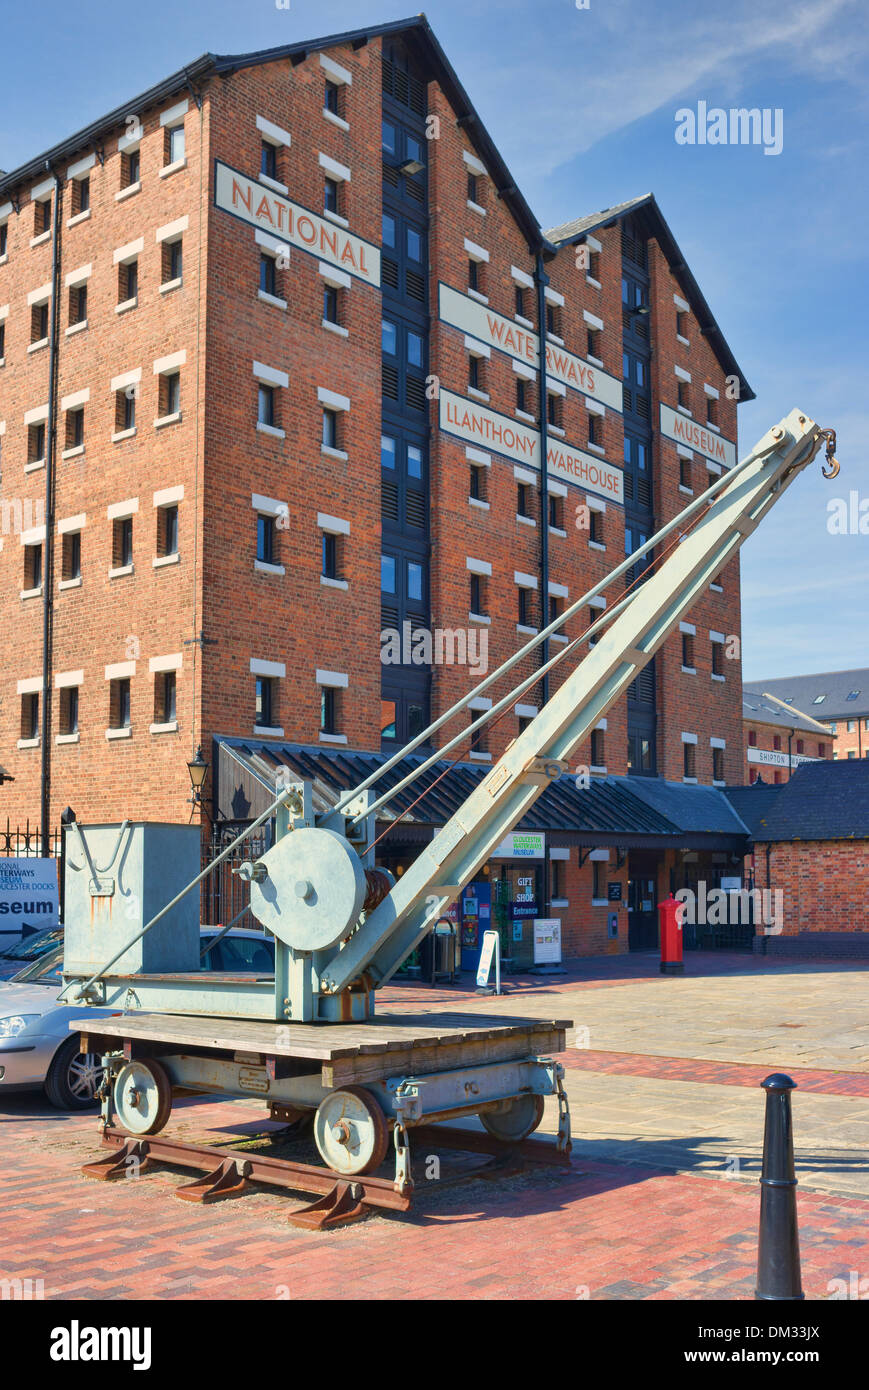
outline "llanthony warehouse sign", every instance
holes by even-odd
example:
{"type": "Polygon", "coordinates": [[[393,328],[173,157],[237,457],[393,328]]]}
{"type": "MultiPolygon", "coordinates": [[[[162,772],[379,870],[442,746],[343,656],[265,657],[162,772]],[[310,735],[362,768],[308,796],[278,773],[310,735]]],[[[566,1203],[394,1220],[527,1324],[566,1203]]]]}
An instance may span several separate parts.
{"type": "Polygon", "coordinates": [[[278,194],[216,159],[215,164],[215,205],[261,230],[318,258],[375,287],[380,287],[380,250],[373,244],[363,240],[343,228],[278,194]]]}
{"type": "MultiPolygon", "coordinates": [[[[439,393],[439,423],[442,431],[536,469],[540,467],[540,435],[516,421],[442,388],[439,393]]],[[[559,441],[550,439],[547,452],[548,474],[621,504],[624,498],[622,470],[559,441]]]]}

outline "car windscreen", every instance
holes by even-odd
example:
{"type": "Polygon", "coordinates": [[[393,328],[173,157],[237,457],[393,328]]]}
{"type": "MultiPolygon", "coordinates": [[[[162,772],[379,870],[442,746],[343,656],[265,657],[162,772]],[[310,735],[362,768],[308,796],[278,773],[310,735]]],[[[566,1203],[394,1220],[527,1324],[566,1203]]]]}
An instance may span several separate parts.
{"type": "Polygon", "coordinates": [[[28,964],[13,977],[10,983],[27,983],[51,985],[61,983],[62,979],[63,953],[63,947],[59,946],[28,964]]]}
{"type": "Polygon", "coordinates": [[[0,951],[0,962],[11,961],[19,961],[23,962],[36,960],[54,945],[62,943],[63,937],[63,928],[59,927],[28,935],[0,951]]]}

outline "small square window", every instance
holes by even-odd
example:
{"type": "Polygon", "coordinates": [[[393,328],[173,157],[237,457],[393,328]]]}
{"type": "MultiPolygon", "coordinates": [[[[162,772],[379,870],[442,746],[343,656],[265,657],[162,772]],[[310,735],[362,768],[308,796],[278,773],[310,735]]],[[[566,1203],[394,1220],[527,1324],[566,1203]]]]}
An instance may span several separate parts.
{"type": "Polygon", "coordinates": [[[724,676],[724,645],[722,642],[713,640],[711,644],[712,673],[719,676],[724,676]]]}
{"type": "Polygon", "coordinates": [[[59,734],[67,736],[72,735],[79,732],[79,690],[77,686],[67,686],[60,689],[59,720],[59,734]]]}
{"type": "Polygon", "coordinates": [[[276,181],[278,177],[277,164],[277,147],[272,143],[268,141],[263,141],[261,147],[261,173],[269,178],[276,181]]]}
{"type": "Polygon", "coordinates": [[[469,388],[481,391],[485,390],[484,381],[484,359],[472,354],[469,358],[468,380],[469,388]]]}
{"type": "Polygon", "coordinates": [[[122,729],[129,728],[131,724],[131,683],[129,678],[110,680],[110,700],[109,727],[113,729],[122,729]]]}
{"type": "Polygon", "coordinates": [[[276,427],[276,388],[265,384],[258,384],[258,391],[257,416],[258,423],[271,427],[276,427]]]}
{"type": "Polygon", "coordinates": [[[587,330],[587,352],[588,356],[600,359],[601,343],[602,335],[600,331],[589,327],[587,330]]]}
{"type": "Polygon", "coordinates": [[[257,542],[256,557],[259,562],[271,564],[275,563],[276,543],[276,528],[275,517],[259,514],[257,518],[257,542]]]}
{"type": "Polygon", "coordinates": [[[116,432],[122,432],[134,429],[136,425],[136,406],[138,387],[135,383],[116,392],[115,425],[116,432]]]}
{"type": "Polygon", "coordinates": [[[72,210],[74,216],[90,210],[90,177],[83,177],[72,181],[72,210]]]}
{"type": "Polygon", "coordinates": [[[275,257],[261,253],[259,265],[259,285],[260,291],[273,297],[277,297],[277,277],[275,257]]]}
{"type": "Polygon", "coordinates": [[[324,287],[323,296],[323,318],[325,322],[335,324],[340,324],[339,313],[339,290],[334,286],[328,284],[324,287]]]}
{"type": "Polygon", "coordinates": [[[338,535],[324,531],[322,539],[322,577],[338,581],[341,577],[339,565],[340,547],[340,539],[338,535]]]}
{"type": "Polygon", "coordinates": [[[28,693],[21,696],[21,713],[20,734],[21,740],[31,740],[39,738],[40,733],[39,714],[39,708],[40,702],[38,693],[28,693]]]}
{"type": "Polygon", "coordinates": [[[694,669],[695,665],[694,652],[694,637],[692,634],[682,633],[682,666],[689,669],[694,669]]]}
{"type": "MultiPolygon", "coordinates": [[[[487,726],[484,725],[471,733],[470,740],[470,751],[473,753],[486,753],[488,750],[488,739],[489,731],[487,726]]],[[[484,711],[476,710],[469,710],[469,722],[472,724],[483,715],[484,711]]]]}
{"type": "Polygon", "coordinates": [[[8,221],[3,221],[0,225],[0,257],[6,256],[8,252],[8,221]]]}
{"type": "Polygon", "coordinates": [[[175,671],[156,672],[154,691],[154,723],[159,725],[173,723],[177,717],[177,680],[175,671]]]}
{"type": "Polygon", "coordinates": [[[325,448],[339,449],[339,437],[338,412],[324,408],[322,422],[322,443],[325,448]]]}
{"type": "Polygon", "coordinates": [[[694,778],[696,775],[696,746],[692,743],[683,743],[683,776],[686,778],[694,778]]]}
{"type": "Polygon", "coordinates": [[[165,165],[172,165],[185,158],[185,138],[184,125],[180,124],[166,129],[165,146],[165,165]]]}
{"type": "Polygon", "coordinates": [[[549,492],[548,499],[549,521],[549,526],[555,529],[564,529],[564,498],[549,492]]]}
{"type": "Polygon", "coordinates": [[[23,585],[24,591],[31,591],[37,589],[41,586],[43,578],[43,544],[35,544],[24,546],[24,564],[23,585]]]}
{"type": "Polygon", "coordinates": [[[602,444],[602,437],[603,433],[602,424],[602,417],[595,413],[588,412],[588,443],[600,447],[602,444]]]}
{"type": "Polygon", "coordinates": [[[527,588],[519,586],[517,591],[518,597],[518,611],[517,622],[523,626],[532,626],[533,622],[533,591],[527,588]]]}
{"type": "Polygon", "coordinates": [[[561,317],[561,310],[560,306],[553,303],[547,302],[546,309],[546,323],[547,331],[550,335],[560,337],[561,317]]]}
{"type": "Polygon", "coordinates": [[[81,578],[81,532],[76,532],[64,533],[62,540],[61,574],[63,581],[69,581],[81,578]]]}
{"type": "Polygon", "coordinates": [[[121,189],[137,184],[140,180],[140,152],[138,148],[127,151],[122,154],[121,167],[121,189]]]}
{"type": "Polygon", "coordinates": [[[255,682],[255,725],[259,727],[275,727],[276,711],[276,701],[275,680],[269,677],[257,676],[255,682]]]}
{"type": "Polygon", "coordinates": [[[485,467],[471,463],[469,467],[469,497],[478,501],[486,501],[486,472],[485,467]]]}
{"type": "Polygon", "coordinates": [[[596,509],[591,509],[589,513],[589,540],[597,544],[604,544],[604,533],[603,522],[604,514],[596,509]]]}
{"type": "Polygon", "coordinates": [[[137,298],[138,290],[138,261],[134,259],[118,265],[118,304],[126,303],[137,298]]]}
{"type": "Polygon", "coordinates": [[[514,312],[516,316],[523,317],[527,317],[526,310],[526,289],[522,286],[518,284],[514,286],[514,312]]]}
{"type": "Polygon", "coordinates": [[[160,414],[162,418],[180,413],[180,372],[162,374],[160,378],[160,414]]]}
{"type": "Polygon", "coordinates": [[[50,230],[51,226],[52,208],[52,201],[50,197],[36,202],[34,206],[34,235],[38,236],[50,230]]]}
{"type": "Polygon", "coordinates": [[[340,186],[338,181],[327,176],[324,181],[324,210],[328,212],[339,215],[340,211],[339,207],[340,197],[340,186]]]}
{"type": "Polygon", "coordinates": [[[517,515],[526,518],[532,518],[533,514],[533,510],[532,501],[533,497],[530,485],[524,482],[517,482],[517,515]]]}
{"type": "Polygon", "coordinates": [[[65,448],[70,449],[82,447],[84,443],[84,408],[78,408],[67,411],[66,418],[65,448]]]}
{"type": "Polygon", "coordinates": [[[468,264],[468,288],[478,293],[482,292],[482,270],[481,263],[473,259],[469,259],[468,264]]]}
{"type": "Polygon", "coordinates": [[[547,420],[549,424],[558,428],[562,428],[563,408],[563,403],[562,398],[559,394],[551,392],[547,394],[547,420]]]}
{"type": "Polygon", "coordinates": [[[717,424],[718,420],[718,400],[708,395],[706,399],[707,419],[707,423],[713,424],[717,424]]]}
{"type": "Polygon", "coordinates": [[[683,311],[676,311],[676,332],[681,337],[687,339],[687,314],[683,311]]]}
{"type": "Polygon", "coordinates": [[[47,301],[40,304],[34,304],[31,309],[31,343],[41,342],[48,338],[49,330],[49,306],[47,301]]]}
{"type": "Polygon", "coordinates": [[[177,555],[179,546],[179,512],[177,504],[159,508],[157,519],[157,556],[161,557],[177,555]]]}
{"type": "Polygon", "coordinates": [[[478,205],[479,205],[478,188],[478,177],[472,173],[468,173],[467,180],[467,200],[478,205]]]}
{"type": "Polygon", "coordinates": [[[117,569],[132,567],[133,562],[133,517],[123,517],[115,520],[113,524],[113,543],[112,568],[117,569]]]}
{"type": "Polygon", "coordinates": [[[69,294],[69,326],[86,321],[87,317],[87,283],[70,287],[69,294]]]}
{"type": "Polygon", "coordinates": [[[679,406],[688,409],[690,404],[689,387],[687,382],[679,380],[677,384],[677,402],[679,406]]]}
{"type": "Polygon", "coordinates": [[[692,461],[680,456],[679,463],[679,476],[680,486],[693,490],[692,483],[692,461]]]}
{"type": "Polygon", "coordinates": [[[170,242],[164,241],[162,245],[162,260],[161,271],[163,284],[167,284],[182,278],[183,262],[183,240],[179,238],[170,242]]]}
{"type": "Polygon", "coordinates": [[[335,735],[338,731],[339,691],[333,686],[321,686],[321,710],[320,729],[322,733],[335,735]]]}
{"type": "Polygon", "coordinates": [[[328,79],[325,80],[324,104],[324,109],[337,116],[340,116],[341,94],[341,84],[336,83],[328,79]]]}
{"type": "Polygon", "coordinates": [[[594,729],[591,734],[591,748],[590,753],[591,761],[591,765],[597,767],[602,767],[606,766],[605,746],[605,735],[603,730],[599,729],[594,729]]]}
{"type": "Polygon", "coordinates": [[[27,459],[28,463],[33,463],[44,461],[45,457],[46,435],[46,426],[44,421],[28,426],[28,446],[27,459]]]}

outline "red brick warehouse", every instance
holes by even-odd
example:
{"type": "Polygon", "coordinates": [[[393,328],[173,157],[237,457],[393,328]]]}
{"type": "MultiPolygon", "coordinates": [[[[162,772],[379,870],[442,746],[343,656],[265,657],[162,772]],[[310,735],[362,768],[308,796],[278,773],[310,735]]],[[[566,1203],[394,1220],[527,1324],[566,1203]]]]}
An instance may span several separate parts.
{"type": "MultiPolygon", "coordinates": [[[[210,764],[205,825],[244,822],[266,805],[275,768],[283,762],[316,779],[325,802],[413,735],[613,568],[736,461],[736,404],[753,396],[652,194],[542,232],[424,17],[251,55],[205,56],[0,180],[0,416],[2,476],[0,763],[15,780],[3,786],[2,811],[14,821],[36,816],[45,784],[52,825],[69,803],[82,821],[188,818],[188,758],[200,743],[210,764]],[[406,638],[396,660],[383,660],[381,632],[406,638]]],[[[655,943],[657,895],[700,874],[712,882],[731,872],[746,833],[719,790],[743,779],[739,561],[734,559],[577,756],[593,784],[582,806],[556,787],[468,892],[467,943],[491,912],[517,959],[528,950],[527,916],[552,914],[564,920],[564,953],[617,952],[655,943]]],[[[538,710],[546,694],[539,680],[510,714],[466,744],[454,787],[466,786],[538,710]]],[[[446,814],[435,797],[383,840],[383,861],[399,872],[446,814]]],[[[551,654],[600,615],[599,599],[550,643],[551,654]]],[[[507,690],[506,682],[477,700],[483,710],[507,690]]],[[[520,664],[519,676],[534,676],[537,653],[520,664]]]]}

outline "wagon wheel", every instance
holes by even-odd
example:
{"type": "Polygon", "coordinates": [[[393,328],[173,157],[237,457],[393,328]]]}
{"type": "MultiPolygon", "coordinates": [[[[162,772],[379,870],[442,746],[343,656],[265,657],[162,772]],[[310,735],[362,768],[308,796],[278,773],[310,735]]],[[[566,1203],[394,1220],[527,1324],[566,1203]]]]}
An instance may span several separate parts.
{"type": "Polygon", "coordinates": [[[515,1143],[520,1142],[533,1132],[540,1125],[544,1112],[544,1098],[533,1093],[513,1098],[502,1109],[479,1112],[479,1119],[487,1131],[499,1140],[515,1143]]]}
{"type": "Polygon", "coordinates": [[[161,1064],[152,1059],[127,1061],[118,1071],[113,1088],[113,1104],[121,1127],[130,1134],[139,1135],[158,1133],[165,1125],[172,1110],[172,1087],[168,1076],[161,1064]]]}
{"type": "Polygon", "coordinates": [[[373,1094],[361,1086],[349,1085],[328,1094],[317,1109],[314,1121],[314,1138],[320,1154],[330,1168],[343,1175],[356,1175],[376,1170],[385,1159],[389,1145],[389,1132],[384,1112],[373,1094]]]}

